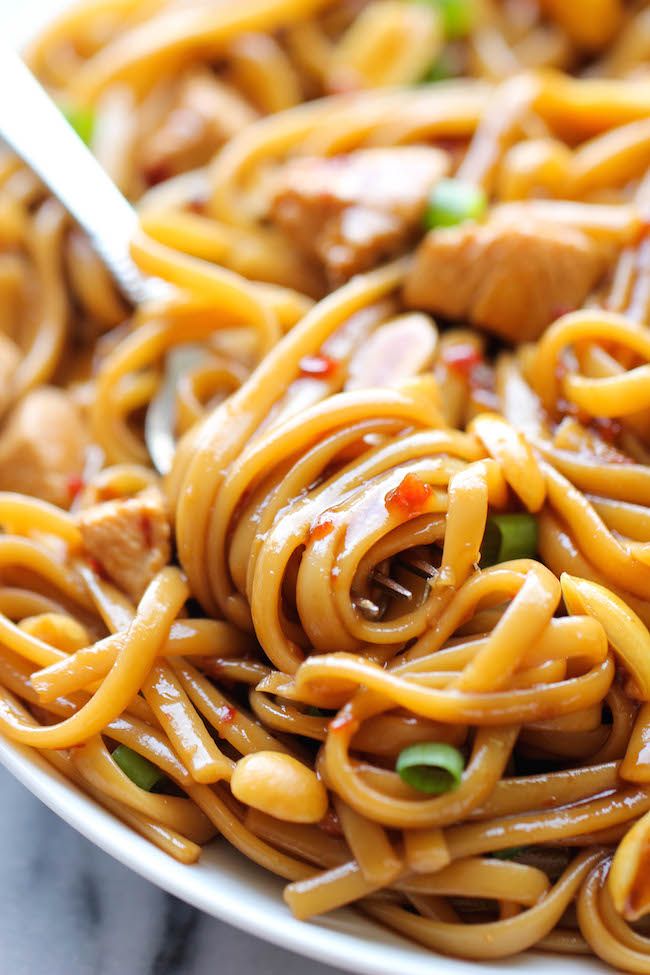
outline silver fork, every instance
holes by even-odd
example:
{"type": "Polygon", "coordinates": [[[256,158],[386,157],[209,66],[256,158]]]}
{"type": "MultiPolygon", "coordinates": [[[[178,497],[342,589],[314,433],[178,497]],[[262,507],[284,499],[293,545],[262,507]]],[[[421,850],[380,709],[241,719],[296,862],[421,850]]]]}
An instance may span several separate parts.
{"type": "MultiPolygon", "coordinates": [[[[0,45],[0,137],[24,160],[84,230],[125,298],[134,305],[160,297],[169,291],[168,286],[159,279],[142,274],[131,258],[129,245],[139,222],[135,210],[120,192],[17,53],[4,44],[0,45]]],[[[174,447],[174,389],[182,373],[198,364],[203,354],[199,345],[177,346],[170,354],[170,362],[163,382],[147,413],[145,425],[145,438],[153,464],[161,474],[167,473],[171,465],[174,447]]]]}

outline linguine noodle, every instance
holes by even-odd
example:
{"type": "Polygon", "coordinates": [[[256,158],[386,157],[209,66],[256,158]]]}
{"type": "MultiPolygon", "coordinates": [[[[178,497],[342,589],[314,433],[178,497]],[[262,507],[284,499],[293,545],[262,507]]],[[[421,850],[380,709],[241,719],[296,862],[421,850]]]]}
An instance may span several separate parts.
{"type": "Polygon", "coordinates": [[[285,901],[301,920],[348,904],[435,951],[476,960],[503,958],[533,947],[561,954],[596,954],[618,970],[649,973],[650,759],[650,176],[650,8],[636,2],[484,2],[456,34],[434,2],[88,0],[69,9],[31,44],[27,59],[64,110],[91,125],[90,146],[123,192],[139,204],[140,227],[131,249],[138,266],[171,285],[164,297],[129,310],[84,236],[28,170],[6,153],[0,166],[0,733],[38,750],[62,775],[170,855],[189,865],[215,836],[286,881],[285,901]],[[173,465],[165,477],[153,470],[144,418],[171,381],[173,465]],[[485,208],[448,222],[406,209],[424,171],[428,192],[444,186],[485,208]],[[174,377],[171,364],[189,342],[201,349],[200,359],[174,377]]]}

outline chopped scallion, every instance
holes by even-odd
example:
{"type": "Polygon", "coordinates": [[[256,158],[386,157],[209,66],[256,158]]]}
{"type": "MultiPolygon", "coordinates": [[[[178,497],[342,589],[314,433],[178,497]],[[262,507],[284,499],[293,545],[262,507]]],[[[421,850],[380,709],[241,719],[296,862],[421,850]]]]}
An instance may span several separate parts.
{"type": "Polygon", "coordinates": [[[451,227],[469,220],[479,220],[484,214],[487,208],[487,198],[481,187],[458,179],[442,179],[436,185],[431,192],[424,218],[424,222],[427,229],[432,229],[438,227],[451,227]]]}
{"type": "Polygon", "coordinates": [[[432,83],[442,81],[452,77],[457,73],[454,68],[450,60],[443,51],[433,62],[425,74],[422,79],[422,83],[432,83]]]}
{"type": "Polygon", "coordinates": [[[537,552],[538,534],[537,520],[532,515],[525,513],[520,514],[509,514],[493,515],[488,518],[481,548],[481,557],[480,564],[483,568],[503,562],[523,558],[533,558],[537,552]]]}
{"type": "Polygon", "coordinates": [[[424,0],[432,5],[439,11],[446,39],[457,39],[467,36],[473,28],[476,19],[475,0],[424,0]]]}
{"type": "Polygon", "coordinates": [[[151,762],[125,745],[120,745],[112,752],[112,758],[130,780],[145,791],[150,791],[165,777],[160,769],[151,762]]]}
{"type": "Polygon", "coordinates": [[[396,762],[396,770],[404,782],[419,791],[430,794],[441,794],[457,788],[461,781],[465,763],[462,752],[447,743],[425,742],[412,745],[402,750],[396,762]]]}
{"type": "Polygon", "coordinates": [[[66,105],[60,109],[68,122],[86,145],[90,146],[93,137],[95,122],[95,116],[92,109],[79,106],[66,105]]]}

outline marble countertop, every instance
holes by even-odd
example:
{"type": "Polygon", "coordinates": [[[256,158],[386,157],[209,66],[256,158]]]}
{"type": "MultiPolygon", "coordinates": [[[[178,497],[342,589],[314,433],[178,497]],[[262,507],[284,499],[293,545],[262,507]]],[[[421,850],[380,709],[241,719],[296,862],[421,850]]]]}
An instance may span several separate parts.
{"type": "Polygon", "coordinates": [[[263,975],[337,975],[336,970],[283,951],[236,930],[166,894],[109,857],[57,817],[0,766],[0,972],[15,975],[235,975],[247,972],[263,975]]]}

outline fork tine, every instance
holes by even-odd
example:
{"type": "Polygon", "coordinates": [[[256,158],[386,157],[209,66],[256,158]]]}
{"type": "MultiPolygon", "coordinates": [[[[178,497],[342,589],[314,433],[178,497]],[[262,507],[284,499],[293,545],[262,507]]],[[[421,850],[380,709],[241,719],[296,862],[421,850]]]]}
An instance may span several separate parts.
{"type": "Polygon", "coordinates": [[[426,560],[414,557],[401,557],[396,560],[399,565],[426,581],[430,581],[438,575],[438,569],[426,560]]]}
{"type": "Polygon", "coordinates": [[[372,575],[373,581],[388,591],[403,598],[411,599],[413,594],[410,590],[395,580],[386,575],[382,572],[375,570],[372,575]]]}

